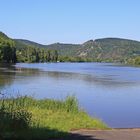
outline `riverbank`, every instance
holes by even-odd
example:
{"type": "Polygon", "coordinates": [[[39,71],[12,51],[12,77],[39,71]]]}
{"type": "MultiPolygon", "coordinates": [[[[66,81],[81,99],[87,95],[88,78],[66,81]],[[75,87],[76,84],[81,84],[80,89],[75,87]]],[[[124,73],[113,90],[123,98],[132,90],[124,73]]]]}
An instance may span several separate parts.
{"type": "Polygon", "coordinates": [[[37,100],[30,97],[18,97],[20,98],[1,99],[0,102],[1,107],[0,111],[1,115],[0,129],[4,131],[1,131],[1,136],[6,138],[9,139],[13,138],[16,139],[46,139],[63,137],[67,136],[69,131],[75,129],[87,128],[98,129],[106,129],[108,128],[104,123],[97,119],[93,118],[92,118],[85,112],[79,108],[77,100],[73,97],[67,97],[64,101],[45,99],[41,100],[37,100]]]}

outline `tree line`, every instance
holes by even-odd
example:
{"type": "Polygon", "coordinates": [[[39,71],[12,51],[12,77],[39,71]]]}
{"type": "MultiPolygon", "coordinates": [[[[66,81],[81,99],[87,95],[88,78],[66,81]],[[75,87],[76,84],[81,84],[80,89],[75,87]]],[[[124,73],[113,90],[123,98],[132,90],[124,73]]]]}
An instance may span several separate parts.
{"type": "Polygon", "coordinates": [[[125,62],[127,64],[140,66],[140,56],[135,56],[137,57],[132,57],[127,59],[125,62]]]}
{"type": "Polygon", "coordinates": [[[27,62],[31,63],[36,62],[57,62],[58,60],[58,52],[55,50],[50,50],[42,48],[37,48],[32,46],[28,46],[20,49],[16,49],[15,44],[14,46],[14,41],[10,40],[11,39],[7,40],[4,40],[0,38],[0,62],[5,63],[10,63],[23,62],[27,62]]]}
{"type": "Polygon", "coordinates": [[[36,62],[57,62],[58,58],[58,52],[55,50],[50,50],[42,48],[37,48],[30,46],[29,46],[25,48],[22,48],[16,51],[17,59],[18,62],[33,62],[31,63],[36,62]]]}
{"type": "Polygon", "coordinates": [[[14,46],[14,42],[11,40],[6,40],[0,39],[0,62],[9,63],[15,63],[16,61],[16,48],[14,46]]]}
{"type": "MultiPolygon", "coordinates": [[[[136,65],[140,65],[140,57],[139,55],[120,58],[119,60],[114,60],[111,57],[106,59],[101,58],[96,59],[91,57],[70,56],[58,55],[58,51],[57,50],[53,50],[46,48],[38,48],[33,46],[19,47],[15,46],[15,42],[11,39],[7,37],[2,34],[1,36],[0,34],[0,62],[3,63],[8,63],[25,62],[33,63],[35,62],[39,63],[40,62],[58,62],[56,61],[65,62],[119,62],[127,64],[136,65]]],[[[136,49],[135,52],[137,52],[136,49]]]]}

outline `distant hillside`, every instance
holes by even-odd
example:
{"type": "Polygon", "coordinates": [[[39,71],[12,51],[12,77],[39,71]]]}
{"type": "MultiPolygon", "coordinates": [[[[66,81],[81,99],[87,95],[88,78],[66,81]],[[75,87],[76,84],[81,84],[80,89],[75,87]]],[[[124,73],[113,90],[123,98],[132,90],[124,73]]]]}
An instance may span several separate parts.
{"type": "MultiPolygon", "coordinates": [[[[103,39],[90,40],[82,44],[68,44],[56,43],[48,45],[43,45],[32,41],[20,39],[14,39],[15,44],[17,49],[22,48],[26,48],[27,46],[31,46],[39,48],[44,48],[49,50],[49,49],[53,50],[57,50],[59,56],[64,57],[79,57],[83,59],[85,58],[89,58],[95,61],[106,61],[110,62],[119,61],[124,61],[127,59],[135,57],[140,56],[140,42],[138,41],[131,40],[118,38],[101,38],[103,39]]],[[[6,35],[1,32],[0,33],[0,37],[8,38],[6,35]]]]}
{"type": "Polygon", "coordinates": [[[0,32],[0,43],[8,42],[12,41],[10,42],[13,42],[13,40],[7,36],[7,35],[2,32],[0,32]]]}
{"type": "Polygon", "coordinates": [[[140,55],[140,42],[131,40],[116,38],[104,38],[102,39],[98,39],[94,41],[92,40],[90,40],[82,44],[77,45],[73,44],[64,44],[58,43],[50,45],[47,45],[46,47],[57,50],[58,51],[60,55],[64,56],[75,57],[92,58],[96,60],[114,61],[118,61],[129,58],[129,57],[138,56],[140,55]]]}
{"type": "Polygon", "coordinates": [[[44,45],[36,43],[32,41],[20,39],[14,39],[15,43],[16,43],[16,47],[19,48],[23,47],[32,46],[36,47],[49,49],[53,50],[57,50],[58,51],[60,55],[65,56],[75,56],[76,54],[77,48],[79,48],[82,46],[79,44],[80,45],[76,44],[70,44],[56,43],[48,45],[44,45]]]}
{"type": "Polygon", "coordinates": [[[77,54],[77,50],[81,48],[81,45],[79,44],[80,45],[76,44],[69,44],[55,43],[56,44],[46,45],[46,48],[50,49],[57,50],[60,56],[69,56],[73,57],[77,55],[76,52],[77,54]]]}
{"type": "Polygon", "coordinates": [[[94,41],[89,41],[83,44],[84,48],[80,53],[79,51],[79,55],[81,55],[84,51],[85,50],[85,52],[84,54],[89,57],[97,58],[98,59],[113,60],[119,60],[130,57],[140,55],[140,42],[131,40],[116,38],[105,38],[101,39],[98,39],[94,41]]]}
{"type": "Polygon", "coordinates": [[[15,43],[16,41],[17,47],[20,47],[20,45],[25,46],[32,46],[44,48],[46,46],[32,41],[21,39],[14,39],[15,43]]]}
{"type": "Polygon", "coordinates": [[[14,45],[14,41],[5,34],[2,32],[0,32],[0,45],[2,46],[8,44],[13,46],[14,45]]]}
{"type": "Polygon", "coordinates": [[[36,63],[40,62],[44,63],[45,62],[57,62],[58,60],[58,52],[55,50],[51,49],[43,48],[43,45],[36,43],[31,41],[25,40],[12,39],[10,38],[2,32],[0,32],[0,63],[9,63],[24,62],[33,63],[38,62],[36,63]]]}

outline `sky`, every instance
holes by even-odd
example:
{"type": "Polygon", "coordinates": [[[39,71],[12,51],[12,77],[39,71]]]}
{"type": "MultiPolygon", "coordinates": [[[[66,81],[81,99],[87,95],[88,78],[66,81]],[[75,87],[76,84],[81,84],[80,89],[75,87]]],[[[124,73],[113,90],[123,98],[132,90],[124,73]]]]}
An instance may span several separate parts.
{"type": "Polygon", "coordinates": [[[0,0],[0,31],[6,33],[9,37],[14,38],[18,38],[31,40],[40,43],[45,44],[49,44],[58,42],[65,43],[82,43],[88,40],[93,39],[109,37],[114,37],[131,39],[140,41],[140,0],[0,0]]]}

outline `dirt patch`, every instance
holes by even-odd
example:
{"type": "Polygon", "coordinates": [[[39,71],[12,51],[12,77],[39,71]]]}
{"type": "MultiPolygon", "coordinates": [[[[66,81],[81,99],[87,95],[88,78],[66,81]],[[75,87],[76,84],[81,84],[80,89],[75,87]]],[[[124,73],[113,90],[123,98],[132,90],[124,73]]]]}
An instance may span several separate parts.
{"type": "Polygon", "coordinates": [[[79,130],[71,131],[69,135],[65,138],[61,139],[62,140],[140,140],[140,129],[119,129],[103,130],[90,130],[83,129],[79,130]]]}

